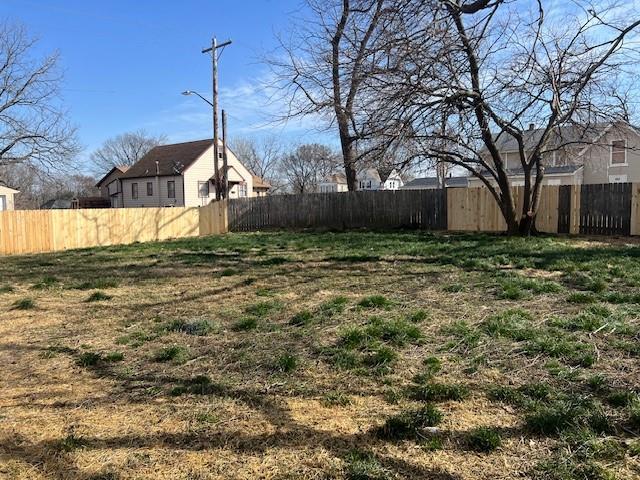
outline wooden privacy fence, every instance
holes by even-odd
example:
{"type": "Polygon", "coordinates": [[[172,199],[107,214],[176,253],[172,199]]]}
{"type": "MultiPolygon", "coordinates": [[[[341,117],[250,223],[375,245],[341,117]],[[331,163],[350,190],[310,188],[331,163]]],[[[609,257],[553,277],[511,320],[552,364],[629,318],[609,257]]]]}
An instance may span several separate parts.
{"type": "MultiPolygon", "coordinates": [[[[345,229],[352,228],[416,228],[436,230],[500,232],[507,228],[497,203],[487,188],[450,188],[445,191],[433,190],[369,191],[275,196],[229,200],[229,230],[234,231],[251,231],[268,229],[313,228],[345,229]]],[[[640,235],[640,184],[606,184],[592,185],[542,186],[535,228],[542,232],[551,233],[627,235],[640,235]]],[[[522,210],[524,187],[512,187],[518,213],[522,210]]]]}
{"type": "Polygon", "coordinates": [[[374,229],[395,228],[447,229],[446,194],[441,190],[403,190],[399,191],[368,191],[333,193],[318,193],[298,195],[287,195],[229,200],[229,230],[234,231],[250,231],[272,229],[326,228],[331,229],[368,228],[374,229]]]}
{"type": "Polygon", "coordinates": [[[197,208],[151,208],[14,211],[0,211],[0,254],[21,254],[60,251],[69,249],[134,243],[223,233],[227,231],[226,222],[226,202],[215,202],[205,207],[197,208]]]}

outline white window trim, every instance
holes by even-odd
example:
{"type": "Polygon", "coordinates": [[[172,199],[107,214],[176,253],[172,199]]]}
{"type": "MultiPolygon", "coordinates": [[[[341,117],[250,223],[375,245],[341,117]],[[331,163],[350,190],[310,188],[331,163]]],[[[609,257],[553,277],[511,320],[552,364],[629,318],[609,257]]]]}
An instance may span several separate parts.
{"type": "Polygon", "coordinates": [[[209,198],[211,194],[210,186],[208,181],[197,181],[198,198],[209,198]],[[207,195],[202,195],[201,189],[201,185],[206,185],[207,187],[207,195]]]}
{"type": "Polygon", "coordinates": [[[612,140],[610,146],[610,155],[609,166],[612,167],[623,167],[628,166],[627,140],[625,139],[615,139],[617,140],[612,140]],[[624,141],[624,163],[616,163],[614,164],[612,160],[613,154],[613,143],[618,141],[624,141]]]}

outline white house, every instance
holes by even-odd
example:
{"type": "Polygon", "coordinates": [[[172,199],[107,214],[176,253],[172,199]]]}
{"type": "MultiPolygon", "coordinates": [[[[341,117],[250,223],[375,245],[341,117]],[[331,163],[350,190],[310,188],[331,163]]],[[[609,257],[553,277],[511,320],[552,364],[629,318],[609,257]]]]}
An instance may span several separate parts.
{"type": "MultiPolygon", "coordinates": [[[[356,178],[358,190],[399,190],[404,184],[399,172],[394,168],[366,168],[359,171],[356,178]]],[[[340,172],[327,177],[319,184],[318,188],[319,192],[344,192],[348,191],[346,176],[340,172]]]]}
{"type": "Polygon", "coordinates": [[[345,174],[341,173],[334,173],[325,178],[318,186],[318,190],[320,193],[343,192],[349,191],[348,190],[347,180],[345,174]]]}
{"type": "MultiPolygon", "coordinates": [[[[125,172],[117,175],[118,189],[114,188],[115,197],[122,199],[116,206],[128,208],[136,207],[175,206],[205,206],[215,199],[213,146],[211,140],[202,140],[155,147],[125,172]]],[[[229,186],[229,198],[239,198],[265,195],[270,187],[266,182],[252,174],[237,158],[231,150],[227,149],[227,172],[223,170],[222,152],[219,152],[218,164],[221,176],[226,173],[229,186]]],[[[105,178],[103,184],[110,180],[105,178]]]]}
{"type": "Polygon", "coordinates": [[[19,191],[8,186],[1,181],[0,182],[0,211],[10,210],[14,210],[15,206],[15,201],[14,199],[15,195],[19,193],[19,191]]]}

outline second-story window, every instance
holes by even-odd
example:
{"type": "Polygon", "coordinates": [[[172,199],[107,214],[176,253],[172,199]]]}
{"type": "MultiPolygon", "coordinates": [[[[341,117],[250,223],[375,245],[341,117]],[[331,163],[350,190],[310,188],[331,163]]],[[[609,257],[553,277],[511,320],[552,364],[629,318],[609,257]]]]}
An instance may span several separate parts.
{"type": "Polygon", "coordinates": [[[132,183],[131,188],[131,193],[132,199],[138,199],[138,183],[132,183]]]}
{"type": "Polygon", "coordinates": [[[611,146],[611,165],[622,165],[627,163],[626,152],[626,140],[613,140],[611,146]]]}
{"type": "Polygon", "coordinates": [[[147,192],[147,196],[153,196],[153,183],[151,182],[147,182],[146,186],[147,192]]]}
{"type": "Polygon", "coordinates": [[[167,184],[167,194],[168,198],[176,198],[175,191],[175,181],[168,181],[167,184]]]}

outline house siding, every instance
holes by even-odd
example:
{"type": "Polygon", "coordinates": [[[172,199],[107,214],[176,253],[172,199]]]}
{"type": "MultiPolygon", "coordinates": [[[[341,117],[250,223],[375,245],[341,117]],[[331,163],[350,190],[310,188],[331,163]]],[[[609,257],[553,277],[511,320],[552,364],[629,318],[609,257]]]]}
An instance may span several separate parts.
{"type": "MultiPolygon", "coordinates": [[[[6,202],[5,209],[8,210],[15,210],[15,201],[14,197],[16,193],[16,191],[7,187],[0,186],[0,196],[4,197],[6,202]]],[[[0,210],[2,209],[2,205],[0,205],[0,210]]]]}
{"type": "Polygon", "coordinates": [[[627,182],[640,182],[640,143],[640,139],[636,133],[627,130],[626,135],[619,131],[609,132],[595,145],[591,146],[583,155],[585,168],[584,184],[591,184],[610,183],[610,178],[618,176],[626,176],[627,182]],[[610,165],[611,150],[610,146],[613,140],[625,139],[627,142],[627,164],[624,166],[614,166],[610,165]]]}
{"type": "Polygon", "coordinates": [[[182,176],[162,176],[160,177],[151,177],[122,179],[122,190],[123,204],[124,208],[170,206],[185,206],[183,188],[182,176]],[[168,181],[175,181],[175,198],[168,198],[168,181]],[[132,183],[138,183],[138,199],[132,198],[132,183]],[[147,193],[147,182],[153,183],[153,195],[148,197],[147,193]]]}
{"type": "MultiPolygon", "coordinates": [[[[214,176],[213,150],[213,146],[206,151],[192,164],[187,168],[183,174],[186,206],[203,206],[208,204],[216,198],[215,191],[213,184],[210,180],[214,176]],[[209,181],[209,196],[204,198],[199,197],[198,192],[198,183],[209,181]]],[[[255,196],[255,192],[253,192],[253,179],[251,174],[229,149],[227,149],[227,163],[230,169],[229,176],[229,180],[238,179],[242,179],[246,187],[247,197],[255,196]]],[[[229,192],[229,198],[239,198],[240,190],[240,185],[233,185],[229,192]]],[[[219,159],[218,167],[222,170],[223,160],[219,159]]]]}

